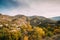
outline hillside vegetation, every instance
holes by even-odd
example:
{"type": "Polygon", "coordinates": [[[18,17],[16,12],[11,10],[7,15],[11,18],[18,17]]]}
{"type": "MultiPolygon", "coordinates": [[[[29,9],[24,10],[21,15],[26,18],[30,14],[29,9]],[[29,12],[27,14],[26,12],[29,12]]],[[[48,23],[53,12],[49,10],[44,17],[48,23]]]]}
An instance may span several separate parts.
{"type": "Polygon", "coordinates": [[[60,36],[56,36],[55,38],[55,35],[59,35],[60,33],[60,21],[55,21],[51,19],[40,16],[28,16],[20,15],[12,16],[4,15],[0,14],[0,40],[59,40],[60,38],[60,36]],[[59,38],[56,38],[57,37],[59,38]],[[56,39],[53,39],[54,38],[56,39]]]}

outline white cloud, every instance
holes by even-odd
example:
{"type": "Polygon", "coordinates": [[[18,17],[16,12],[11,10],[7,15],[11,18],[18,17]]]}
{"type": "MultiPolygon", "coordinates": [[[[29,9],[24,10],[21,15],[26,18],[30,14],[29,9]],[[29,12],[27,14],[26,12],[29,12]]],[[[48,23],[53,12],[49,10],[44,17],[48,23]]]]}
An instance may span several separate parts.
{"type": "Polygon", "coordinates": [[[31,16],[31,15],[39,15],[39,16],[45,16],[46,17],[60,16],[60,3],[59,3],[60,1],[57,0],[18,0],[19,3],[21,3],[23,6],[19,6],[20,7],[14,8],[14,9],[10,9],[4,12],[4,13],[7,13],[9,15],[23,14],[23,15],[28,15],[28,16],[31,16]],[[9,14],[8,13],[9,13],[9,14]]]}

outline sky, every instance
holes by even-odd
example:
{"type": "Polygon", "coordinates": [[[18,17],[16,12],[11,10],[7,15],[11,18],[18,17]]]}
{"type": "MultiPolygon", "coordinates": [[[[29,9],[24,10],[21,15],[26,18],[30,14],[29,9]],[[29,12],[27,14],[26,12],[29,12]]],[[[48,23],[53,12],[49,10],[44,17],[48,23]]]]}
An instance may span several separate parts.
{"type": "Polygon", "coordinates": [[[50,17],[60,16],[60,0],[0,0],[0,13],[7,15],[11,15],[11,16],[16,15],[23,14],[21,15],[31,16],[35,15],[39,16],[50,17]]]}

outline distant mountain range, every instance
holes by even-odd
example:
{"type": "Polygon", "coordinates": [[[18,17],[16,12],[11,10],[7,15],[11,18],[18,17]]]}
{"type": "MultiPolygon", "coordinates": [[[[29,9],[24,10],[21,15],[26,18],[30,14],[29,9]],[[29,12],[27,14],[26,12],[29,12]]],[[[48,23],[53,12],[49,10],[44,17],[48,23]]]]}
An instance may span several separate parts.
{"type": "Polygon", "coordinates": [[[51,19],[58,21],[60,21],[60,16],[56,16],[58,17],[52,17],[51,19]]]}

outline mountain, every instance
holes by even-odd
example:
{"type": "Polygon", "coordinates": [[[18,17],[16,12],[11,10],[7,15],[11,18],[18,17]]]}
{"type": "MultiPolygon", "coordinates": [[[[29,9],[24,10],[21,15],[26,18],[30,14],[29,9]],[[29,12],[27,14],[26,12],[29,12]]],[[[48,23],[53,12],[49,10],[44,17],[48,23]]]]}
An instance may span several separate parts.
{"type": "Polygon", "coordinates": [[[33,26],[43,25],[44,23],[44,25],[48,23],[49,24],[53,23],[54,24],[57,22],[53,20],[42,16],[31,16],[29,17],[30,21],[30,24],[33,26]]]}
{"type": "Polygon", "coordinates": [[[60,21],[60,16],[56,16],[58,17],[52,17],[53,20],[60,21]]]}
{"type": "Polygon", "coordinates": [[[11,16],[5,15],[1,15],[0,13],[0,22],[2,22],[6,23],[6,22],[20,24],[18,25],[25,23],[25,24],[28,23],[33,26],[43,25],[44,23],[44,25],[47,24],[45,25],[50,24],[55,24],[57,22],[53,20],[52,19],[41,16],[31,16],[19,15],[11,16]]]}

